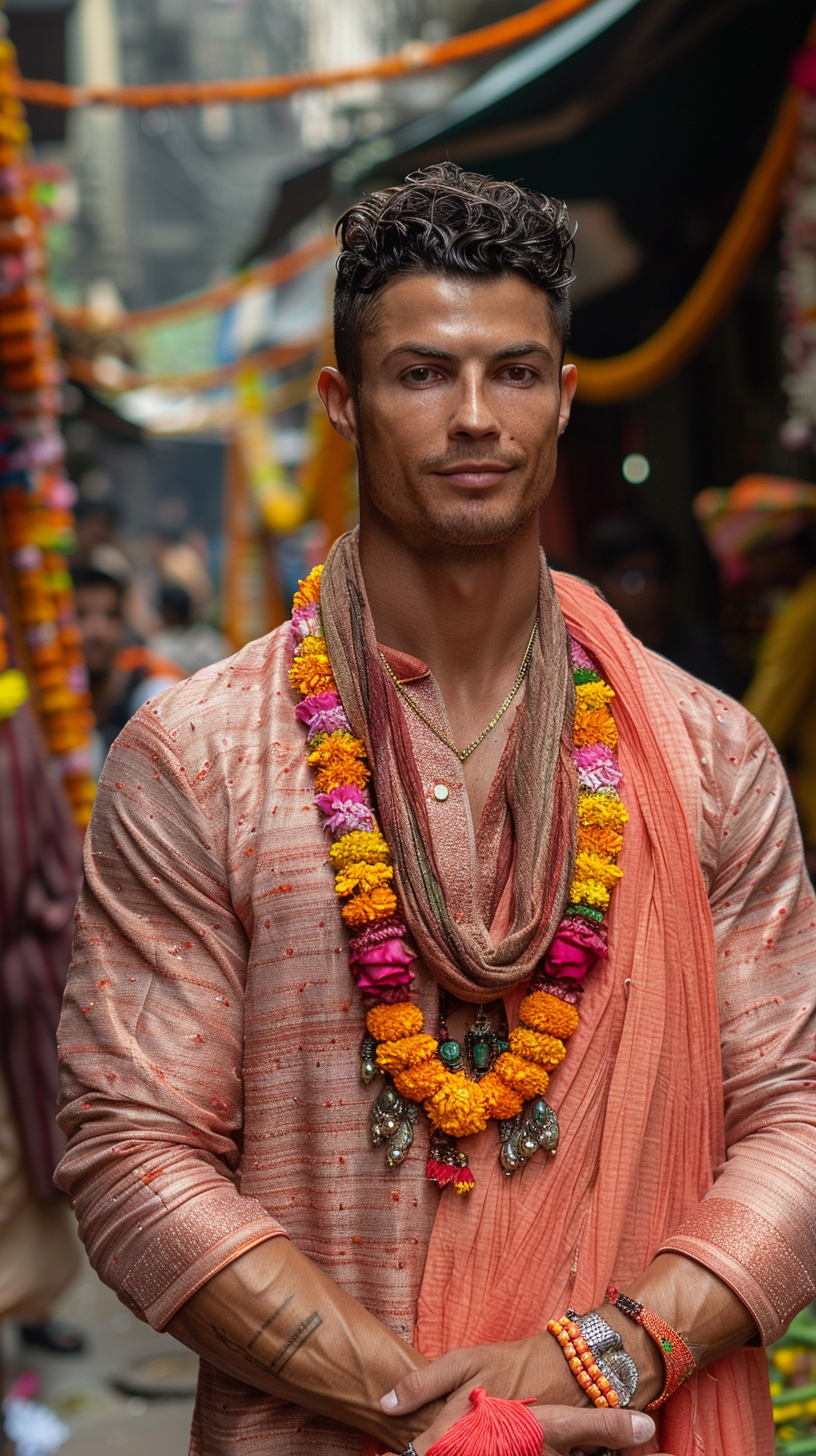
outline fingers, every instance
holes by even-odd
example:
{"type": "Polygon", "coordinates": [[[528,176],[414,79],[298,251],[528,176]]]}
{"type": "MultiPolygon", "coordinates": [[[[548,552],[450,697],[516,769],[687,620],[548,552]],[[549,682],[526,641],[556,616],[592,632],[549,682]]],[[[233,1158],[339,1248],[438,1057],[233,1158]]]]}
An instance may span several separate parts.
{"type": "Polygon", "coordinates": [[[467,1382],[475,1373],[473,1357],[467,1350],[454,1350],[427,1366],[413,1371],[401,1380],[394,1389],[381,1398],[380,1407],[388,1414],[393,1416],[407,1414],[417,1410],[434,1400],[445,1398],[467,1382]]]}
{"type": "Polygon", "coordinates": [[[538,1405],[532,1409],[543,1428],[547,1450],[570,1452],[578,1448],[609,1447],[617,1449],[640,1445],[649,1440],[655,1433],[655,1424],[648,1415],[638,1412],[538,1405]]]}

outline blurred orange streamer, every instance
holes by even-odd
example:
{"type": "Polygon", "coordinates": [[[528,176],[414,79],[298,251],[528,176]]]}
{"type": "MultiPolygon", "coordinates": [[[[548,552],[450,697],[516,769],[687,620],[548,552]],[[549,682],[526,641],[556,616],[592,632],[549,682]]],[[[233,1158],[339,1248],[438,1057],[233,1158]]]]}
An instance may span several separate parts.
{"type": "Polygon", "coordinates": [[[300,91],[326,88],[362,80],[386,80],[421,71],[441,68],[513,45],[536,36],[585,9],[596,0],[543,0],[531,9],[470,32],[435,43],[411,42],[399,51],[364,64],[279,75],[221,81],[112,87],[108,86],[78,86],[20,78],[15,93],[27,101],[57,108],[73,108],[99,104],[138,108],[210,104],[214,102],[247,103],[286,97],[300,91]]]}
{"type": "Polygon", "coordinates": [[[66,353],[65,361],[72,379],[95,388],[102,387],[116,394],[148,386],[166,389],[177,389],[190,392],[203,392],[216,389],[230,382],[250,365],[260,373],[272,373],[307,359],[319,344],[319,338],[312,337],[261,350],[207,370],[173,374],[148,374],[133,370],[111,355],[89,359],[66,353]]]}
{"type": "Polygon", "coordinates": [[[325,550],[348,529],[356,479],[356,456],[353,446],[334,430],[322,406],[315,406],[314,424],[315,448],[303,471],[302,484],[306,496],[312,503],[313,516],[322,523],[326,530],[325,550]]]}
{"type": "Polygon", "coordinates": [[[65,304],[52,297],[48,301],[54,317],[60,324],[89,331],[120,335],[152,327],[198,313],[226,308],[247,289],[263,287],[272,289],[298,276],[332,253],[336,247],[334,233],[325,233],[280,257],[249,268],[212,286],[162,305],[126,312],[103,322],[88,309],[65,304]]]}
{"type": "MultiPolygon", "coordinates": [[[[800,91],[790,88],[786,93],[775,125],[730,221],[694,286],[667,320],[648,340],[624,354],[604,359],[592,359],[569,355],[567,360],[578,367],[578,398],[587,403],[606,404],[630,399],[656,389],[681,368],[725,314],[770,235],[781,206],[784,185],[792,167],[799,125],[802,100],[800,91]]],[[[816,40],[816,21],[809,34],[809,44],[816,40]]]]}

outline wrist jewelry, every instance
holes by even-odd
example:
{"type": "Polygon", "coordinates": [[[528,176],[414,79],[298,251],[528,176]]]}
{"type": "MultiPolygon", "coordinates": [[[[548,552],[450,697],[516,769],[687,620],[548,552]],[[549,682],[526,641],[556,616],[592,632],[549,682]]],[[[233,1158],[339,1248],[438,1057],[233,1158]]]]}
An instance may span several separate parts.
{"type": "Polygon", "coordinates": [[[567,1316],[548,1322],[547,1329],[558,1342],[572,1372],[581,1388],[597,1408],[618,1407],[620,1403],[619,1396],[608,1376],[604,1375],[596,1361],[578,1325],[570,1316],[571,1312],[567,1316]]]}
{"type": "Polygon", "coordinates": [[[415,1450],[413,1443],[411,1441],[405,1449],[401,1454],[401,1456],[418,1456],[418,1454],[415,1450]]]}
{"type": "Polygon", "coordinates": [[[619,1292],[611,1285],[607,1293],[608,1302],[644,1328],[658,1346],[665,1366],[666,1376],[664,1386],[658,1397],[644,1408],[648,1413],[661,1407],[686,1379],[692,1375],[697,1367],[690,1349],[681,1336],[658,1315],[637,1301],[619,1292]]]}
{"type": "Polygon", "coordinates": [[[619,1399],[619,1407],[626,1408],[631,1402],[638,1386],[638,1370],[634,1360],[626,1353],[620,1333],[607,1323],[597,1311],[592,1311],[582,1316],[570,1309],[566,1314],[578,1327],[590,1350],[600,1371],[610,1382],[619,1399]]]}

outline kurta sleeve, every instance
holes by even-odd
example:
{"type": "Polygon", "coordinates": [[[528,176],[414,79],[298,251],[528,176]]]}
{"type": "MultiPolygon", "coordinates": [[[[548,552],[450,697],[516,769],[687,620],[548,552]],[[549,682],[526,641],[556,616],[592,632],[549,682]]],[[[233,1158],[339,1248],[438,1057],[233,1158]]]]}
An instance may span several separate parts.
{"type": "Polygon", "coordinates": [[[780,1337],[795,1313],[816,1296],[816,917],[813,890],[805,869],[799,831],[788,784],[777,755],[758,723],[732,704],[719,717],[723,725],[702,761],[724,789],[717,814],[710,817],[709,836],[716,836],[710,897],[716,949],[725,1107],[726,1161],[695,1213],[663,1247],[687,1255],[710,1268],[733,1289],[752,1313],[764,1343],[780,1337]]]}
{"type": "Polygon", "coordinates": [[[284,1231],[259,1202],[240,1195],[236,1179],[242,1112],[243,1003],[248,947],[246,931],[233,907],[226,867],[225,828],[203,812],[170,735],[147,704],[112,748],[105,768],[85,846],[85,880],[78,906],[74,950],[59,1036],[61,1060],[61,1124],[70,1141],[56,1177],[75,1205],[83,1240],[96,1271],[131,1308],[160,1329],[190,1296],[220,1269],[253,1246],[284,1231]]]}

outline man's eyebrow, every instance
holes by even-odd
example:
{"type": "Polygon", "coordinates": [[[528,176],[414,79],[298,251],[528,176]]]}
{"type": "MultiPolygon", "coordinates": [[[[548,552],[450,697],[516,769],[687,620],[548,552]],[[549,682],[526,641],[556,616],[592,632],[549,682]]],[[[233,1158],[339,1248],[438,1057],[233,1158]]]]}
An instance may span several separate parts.
{"type": "MultiPolygon", "coordinates": [[[[455,353],[415,341],[407,341],[399,345],[386,356],[387,361],[401,354],[412,354],[423,358],[436,359],[444,362],[455,363],[459,362],[459,357],[455,353]]],[[[492,364],[503,360],[524,357],[537,353],[552,358],[552,350],[541,341],[529,340],[501,348],[489,357],[488,362],[492,364]]]]}

